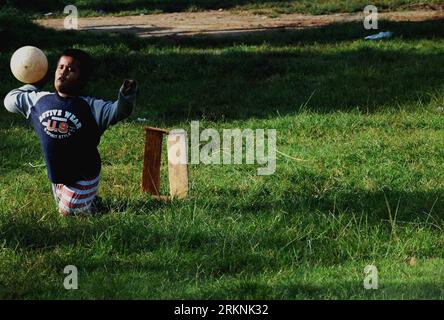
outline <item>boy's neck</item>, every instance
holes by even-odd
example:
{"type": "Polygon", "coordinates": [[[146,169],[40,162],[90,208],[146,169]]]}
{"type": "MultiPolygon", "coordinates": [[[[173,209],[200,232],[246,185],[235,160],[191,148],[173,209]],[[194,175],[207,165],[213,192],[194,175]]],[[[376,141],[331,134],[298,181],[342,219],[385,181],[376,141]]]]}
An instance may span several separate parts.
{"type": "Polygon", "coordinates": [[[69,95],[63,93],[58,91],[59,92],[57,92],[59,96],[64,97],[68,97],[69,95]]]}
{"type": "Polygon", "coordinates": [[[73,97],[76,95],[72,95],[60,92],[61,91],[57,91],[57,93],[59,96],[64,98],[69,97],[73,97]]]}

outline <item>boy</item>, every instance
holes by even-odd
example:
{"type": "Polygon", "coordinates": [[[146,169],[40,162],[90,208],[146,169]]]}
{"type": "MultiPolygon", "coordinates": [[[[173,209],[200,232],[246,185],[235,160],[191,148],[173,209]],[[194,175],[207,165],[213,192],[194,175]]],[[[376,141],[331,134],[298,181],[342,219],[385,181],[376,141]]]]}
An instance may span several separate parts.
{"type": "Polygon", "coordinates": [[[21,113],[29,120],[39,138],[46,164],[48,177],[52,184],[52,188],[59,212],[64,215],[71,215],[81,212],[93,212],[95,199],[100,177],[101,159],[97,148],[99,144],[101,136],[108,127],[128,117],[134,107],[138,86],[136,80],[125,80],[120,88],[117,102],[106,101],[87,96],[80,95],[90,75],[93,65],[92,59],[86,52],[76,49],[67,49],[59,57],[54,81],[55,93],[40,91],[39,87],[45,80],[33,85],[25,85],[8,93],[3,101],[7,110],[14,113],[21,113]]]}

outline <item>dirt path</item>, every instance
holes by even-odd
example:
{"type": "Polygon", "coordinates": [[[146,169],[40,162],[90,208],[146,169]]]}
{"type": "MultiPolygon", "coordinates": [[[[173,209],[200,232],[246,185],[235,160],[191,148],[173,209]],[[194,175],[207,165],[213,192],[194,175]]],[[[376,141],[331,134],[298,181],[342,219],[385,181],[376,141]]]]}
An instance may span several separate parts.
{"type": "MultiPolygon", "coordinates": [[[[320,15],[284,14],[274,18],[263,15],[257,15],[247,12],[235,13],[235,12],[219,10],[220,11],[190,12],[117,17],[111,16],[84,18],[79,18],[79,30],[90,30],[100,32],[127,32],[135,34],[141,37],[166,36],[176,35],[181,36],[201,34],[222,35],[237,34],[265,30],[273,28],[286,28],[291,29],[323,26],[328,24],[342,22],[363,21],[365,16],[363,13],[320,15]]],[[[426,11],[408,11],[379,13],[379,20],[404,21],[419,21],[439,19],[444,19],[444,10],[428,10],[426,11]]],[[[40,19],[35,22],[47,27],[58,29],[64,29],[64,19],[40,19]]]]}

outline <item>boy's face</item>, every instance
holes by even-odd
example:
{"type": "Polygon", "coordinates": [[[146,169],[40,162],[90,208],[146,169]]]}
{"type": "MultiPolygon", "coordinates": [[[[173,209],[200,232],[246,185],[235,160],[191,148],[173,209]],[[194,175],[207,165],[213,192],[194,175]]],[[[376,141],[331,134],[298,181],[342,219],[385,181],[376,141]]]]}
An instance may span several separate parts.
{"type": "Polygon", "coordinates": [[[58,93],[63,96],[70,95],[77,95],[81,87],[80,74],[80,64],[70,56],[63,56],[59,59],[55,73],[54,86],[58,93]]]}

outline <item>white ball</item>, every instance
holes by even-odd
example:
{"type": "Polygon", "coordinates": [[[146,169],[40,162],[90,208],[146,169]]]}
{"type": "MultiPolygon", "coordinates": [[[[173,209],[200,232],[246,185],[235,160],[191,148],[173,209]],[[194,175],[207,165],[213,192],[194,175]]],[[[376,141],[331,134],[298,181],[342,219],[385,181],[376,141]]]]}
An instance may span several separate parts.
{"type": "Polygon", "coordinates": [[[44,53],[39,48],[32,46],[24,46],[15,51],[11,58],[10,65],[11,70],[14,76],[20,81],[24,83],[33,83],[37,82],[42,79],[46,75],[48,68],[48,62],[46,57],[44,53]]]}

